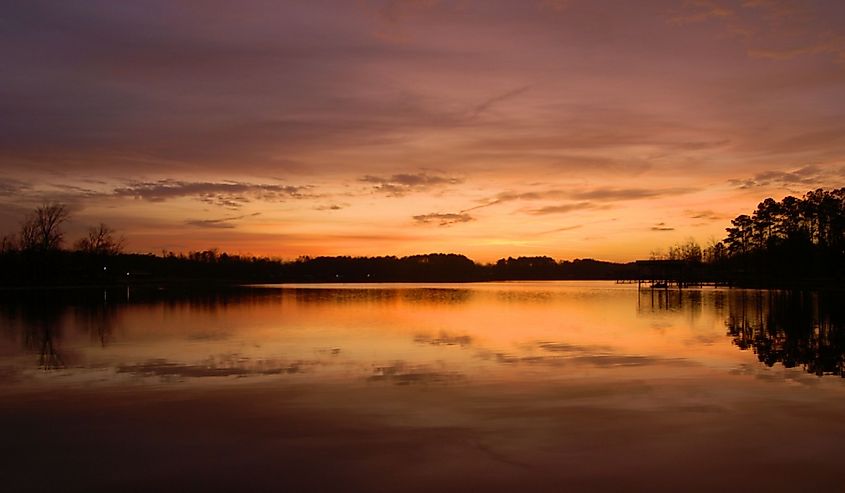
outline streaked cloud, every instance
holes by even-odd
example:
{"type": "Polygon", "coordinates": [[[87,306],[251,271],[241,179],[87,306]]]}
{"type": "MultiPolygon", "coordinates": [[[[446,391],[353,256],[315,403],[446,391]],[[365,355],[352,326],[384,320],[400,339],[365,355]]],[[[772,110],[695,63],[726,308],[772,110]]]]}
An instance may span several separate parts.
{"type": "Polygon", "coordinates": [[[409,193],[429,190],[443,186],[460,184],[463,180],[459,178],[439,175],[430,175],[423,172],[412,174],[406,173],[393,175],[385,177],[381,176],[366,175],[360,178],[361,182],[372,184],[373,191],[386,194],[390,196],[402,196],[409,193]]]}
{"type": "Polygon", "coordinates": [[[340,210],[346,208],[350,204],[339,204],[333,203],[331,204],[317,205],[312,209],[320,211],[333,211],[340,210]]]}
{"type": "Polygon", "coordinates": [[[575,192],[571,194],[572,198],[605,201],[621,201],[636,200],[655,197],[681,195],[695,191],[695,188],[678,188],[658,189],[636,188],[599,188],[588,190],[575,192]]]}
{"type": "Polygon", "coordinates": [[[430,213],[428,214],[416,215],[412,218],[419,224],[436,224],[439,226],[446,226],[473,221],[475,218],[466,213],[430,213]]]}
{"type": "Polygon", "coordinates": [[[32,185],[23,181],[12,179],[8,179],[0,178],[0,196],[15,196],[32,188],[32,185]]]}
{"type": "Polygon", "coordinates": [[[526,212],[533,215],[560,214],[589,209],[593,209],[597,207],[596,205],[590,202],[577,202],[575,203],[570,203],[547,206],[534,209],[530,209],[526,212]]]}
{"type": "Polygon", "coordinates": [[[496,105],[510,99],[512,99],[526,92],[531,86],[523,86],[492,97],[482,102],[474,107],[471,112],[471,117],[476,118],[496,105]]]}
{"type": "Polygon", "coordinates": [[[251,0],[193,5],[171,0],[58,2],[31,0],[4,8],[0,52],[5,64],[0,80],[0,204],[0,234],[18,229],[20,217],[43,200],[66,201],[74,210],[70,229],[103,220],[125,232],[130,250],[209,248],[275,255],[418,253],[422,251],[456,251],[486,262],[504,255],[587,256],[623,260],[642,257],[665,241],[658,228],[676,227],[677,234],[722,237],[726,220],[754,207],[762,199],[845,185],[845,43],[845,3],[822,0],[661,0],[653,2],[558,0],[515,1],[378,0],[269,3],[251,0]],[[259,212],[262,220],[233,219],[259,212]]]}
{"type": "Polygon", "coordinates": [[[735,17],[736,13],[733,9],[717,1],[711,0],[684,0],[682,9],[668,17],[672,23],[685,24],[716,19],[722,19],[735,17]]]}
{"type": "Polygon", "coordinates": [[[798,187],[802,189],[825,185],[831,187],[839,186],[845,179],[845,173],[842,168],[826,168],[816,165],[808,165],[784,171],[780,170],[768,170],[759,172],[749,178],[733,179],[729,180],[729,184],[738,188],[747,189],[765,187],[777,187],[791,189],[798,187]]]}
{"type": "Polygon", "coordinates": [[[259,200],[272,202],[306,197],[310,187],[273,184],[260,184],[240,182],[192,182],[167,179],[150,182],[133,182],[124,187],[115,188],[112,194],[118,197],[129,197],[152,202],[162,202],[170,199],[186,197],[197,199],[208,204],[231,208],[238,208],[254,200],[259,200]]]}
{"type": "MultiPolygon", "coordinates": [[[[490,198],[483,199],[482,204],[466,209],[469,211],[515,201],[535,201],[568,199],[604,202],[629,201],[666,196],[679,195],[694,192],[695,188],[677,188],[659,189],[637,188],[589,188],[580,190],[574,187],[570,189],[550,189],[519,192],[510,191],[502,192],[490,198]]],[[[581,202],[577,204],[565,204],[551,207],[558,207],[560,212],[564,212],[578,208],[600,207],[590,202],[581,202]]],[[[530,211],[535,214],[536,209],[530,211]]]]}
{"type": "Polygon", "coordinates": [[[260,212],[250,214],[210,219],[190,219],[185,221],[185,224],[203,228],[216,228],[231,229],[236,227],[236,223],[241,220],[246,218],[260,216],[260,212]]]}
{"type": "Polygon", "coordinates": [[[689,218],[710,221],[719,221],[727,219],[724,215],[720,214],[708,209],[709,210],[686,210],[685,213],[689,218]]]}
{"type": "Polygon", "coordinates": [[[534,234],[540,235],[544,235],[557,233],[570,231],[579,229],[583,228],[584,224],[575,224],[577,225],[572,225],[556,228],[549,230],[542,231],[534,234]]]}
{"type": "Polygon", "coordinates": [[[747,0],[740,2],[730,2],[723,0],[686,0],[669,17],[669,21],[680,25],[703,22],[719,22],[728,34],[742,42],[749,57],[778,61],[783,61],[803,56],[822,55],[832,55],[835,61],[841,64],[845,63],[845,38],[841,30],[841,7],[831,2],[798,2],[790,0],[747,0]]]}
{"type": "Polygon", "coordinates": [[[661,222],[660,222],[651,227],[651,231],[660,232],[674,231],[675,229],[674,227],[670,227],[665,224],[667,223],[661,222]]]}

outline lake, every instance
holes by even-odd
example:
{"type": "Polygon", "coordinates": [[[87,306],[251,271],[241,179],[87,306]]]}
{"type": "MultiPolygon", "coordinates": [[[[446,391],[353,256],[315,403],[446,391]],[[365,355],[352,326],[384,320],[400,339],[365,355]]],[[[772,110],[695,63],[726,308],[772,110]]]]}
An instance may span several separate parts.
{"type": "Polygon", "coordinates": [[[466,284],[256,286],[236,288],[6,291],[0,304],[0,408],[4,450],[0,478],[4,491],[457,491],[477,489],[488,491],[829,491],[842,488],[841,449],[845,439],[845,309],[840,294],[728,289],[649,290],[610,282],[515,282],[466,284]]]}

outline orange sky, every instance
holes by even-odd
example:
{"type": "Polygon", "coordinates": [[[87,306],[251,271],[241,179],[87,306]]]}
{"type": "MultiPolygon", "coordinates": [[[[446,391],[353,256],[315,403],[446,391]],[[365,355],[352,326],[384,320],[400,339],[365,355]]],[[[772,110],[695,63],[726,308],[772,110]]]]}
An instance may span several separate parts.
{"type": "Polygon", "coordinates": [[[211,249],[295,258],[300,255],[367,255],[457,252],[482,262],[517,254],[631,260],[692,236],[702,243],[721,238],[730,219],[753,208],[761,199],[844,185],[845,170],[845,5],[838,2],[761,0],[595,1],[451,1],[182,2],[165,0],[123,4],[104,0],[77,2],[28,2],[7,8],[0,32],[4,69],[0,74],[0,202],[0,230],[12,233],[25,213],[45,199],[66,202],[74,212],[67,236],[75,239],[90,225],[103,221],[125,233],[129,251],[211,249]]]}

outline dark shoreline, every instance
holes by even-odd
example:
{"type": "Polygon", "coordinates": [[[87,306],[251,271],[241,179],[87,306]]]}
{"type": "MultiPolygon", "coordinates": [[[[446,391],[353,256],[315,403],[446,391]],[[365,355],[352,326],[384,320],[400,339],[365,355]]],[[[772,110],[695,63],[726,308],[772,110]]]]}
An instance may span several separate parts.
{"type": "Polygon", "coordinates": [[[646,260],[624,263],[607,262],[593,259],[555,260],[549,257],[509,257],[490,264],[478,264],[464,255],[435,253],[405,257],[306,257],[290,261],[202,252],[188,256],[161,256],[137,254],[95,255],[76,251],[58,251],[48,252],[8,252],[0,255],[0,291],[27,289],[143,287],[217,287],[252,284],[440,283],[506,282],[511,281],[619,281],[664,284],[677,288],[705,284],[713,284],[752,289],[835,290],[845,288],[845,283],[837,268],[800,270],[787,275],[752,265],[736,265],[684,260],[646,260]]]}
{"type": "MultiPolygon", "coordinates": [[[[364,285],[443,284],[465,285],[487,283],[522,282],[605,282],[626,281],[618,284],[636,284],[636,280],[627,279],[587,278],[549,278],[535,279],[518,278],[508,279],[439,280],[435,279],[416,280],[337,281],[263,280],[258,279],[240,280],[214,279],[165,279],[136,282],[123,282],[32,284],[0,285],[0,293],[99,290],[136,289],[147,291],[181,290],[186,289],[197,292],[233,289],[264,289],[273,285],[283,285],[299,286],[316,285],[327,286],[364,285]]],[[[845,285],[834,282],[815,283],[803,282],[784,283],[708,281],[700,283],[692,283],[680,288],[674,285],[667,288],[650,286],[644,282],[642,286],[642,290],[667,291],[674,291],[707,288],[718,288],[760,290],[817,291],[833,292],[838,291],[845,291],[845,285]]]]}

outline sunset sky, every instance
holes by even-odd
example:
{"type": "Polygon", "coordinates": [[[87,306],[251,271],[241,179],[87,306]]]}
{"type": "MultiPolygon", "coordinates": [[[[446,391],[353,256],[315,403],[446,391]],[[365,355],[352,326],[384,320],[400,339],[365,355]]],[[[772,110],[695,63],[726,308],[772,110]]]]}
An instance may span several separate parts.
{"type": "Polygon", "coordinates": [[[845,185],[845,1],[723,0],[610,1],[606,0],[439,1],[435,0],[239,1],[29,1],[7,2],[0,17],[0,202],[0,232],[14,232],[26,212],[46,200],[65,202],[73,212],[67,238],[72,241],[101,220],[125,234],[129,251],[153,252],[216,248],[232,252],[293,258],[303,255],[402,255],[433,252],[459,252],[484,263],[503,256],[546,255],[561,259],[590,257],[618,261],[647,257],[652,250],[692,237],[702,243],[721,238],[732,217],[752,210],[761,199],[845,185]]]}

